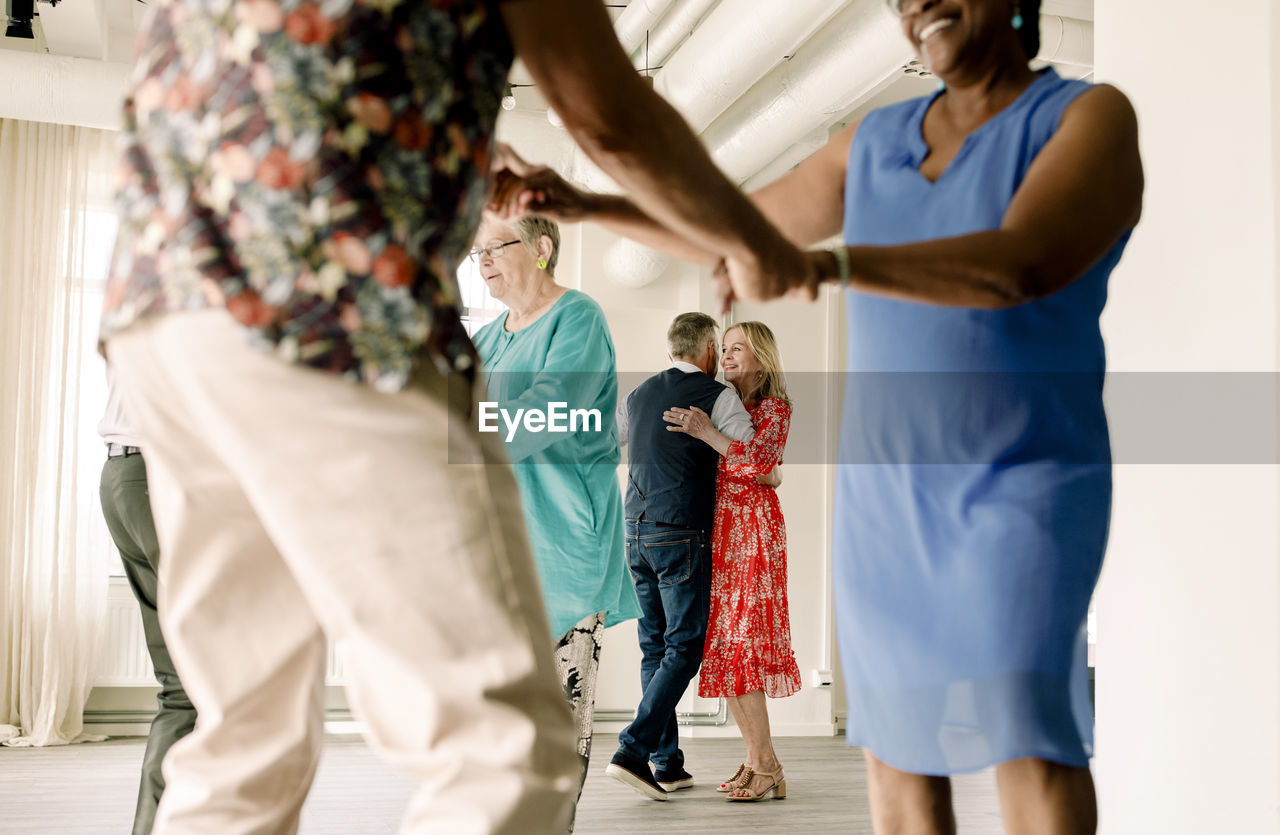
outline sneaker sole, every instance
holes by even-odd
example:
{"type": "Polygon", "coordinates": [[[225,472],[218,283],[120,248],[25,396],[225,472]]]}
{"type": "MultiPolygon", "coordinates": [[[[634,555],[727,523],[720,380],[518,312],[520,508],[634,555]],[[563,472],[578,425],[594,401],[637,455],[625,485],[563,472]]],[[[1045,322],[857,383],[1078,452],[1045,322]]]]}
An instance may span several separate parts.
{"type": "Polygon", "coordinates": [[[614,764],[610,764],[606,769],[606,774],[644,796],[657,801],[667,801],[667,796],[629,771],[614,764]]]}
{"type": "Polygon", "coordinates": [[[692,777],[671,782],[665,782],[659,781],[658,784],[661,788],[668,792],[691,788],[694,786],[694,779],[692,777]]]}

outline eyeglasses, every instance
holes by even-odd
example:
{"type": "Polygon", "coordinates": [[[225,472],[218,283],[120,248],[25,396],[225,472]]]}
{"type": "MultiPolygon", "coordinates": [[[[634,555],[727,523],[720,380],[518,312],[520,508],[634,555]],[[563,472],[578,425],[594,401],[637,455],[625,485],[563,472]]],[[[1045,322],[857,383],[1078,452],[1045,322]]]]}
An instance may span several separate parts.
{"type": "Polygon", "coordinates": [[[521,242],[518,240],[514,240],[506,242],[500,242],[495,240],[488,243],[482,248],[479,247],[471,249],[468,255],[470,259],[477,262],[482,254],[486,255],[490,260],[502,257],[505,247],[521,242]]]}
{"type": "Polygon", "coordinates": [[[886,4],[889,9],[895,16],[902,17],[910,0],[885,0],[886,4]]]}

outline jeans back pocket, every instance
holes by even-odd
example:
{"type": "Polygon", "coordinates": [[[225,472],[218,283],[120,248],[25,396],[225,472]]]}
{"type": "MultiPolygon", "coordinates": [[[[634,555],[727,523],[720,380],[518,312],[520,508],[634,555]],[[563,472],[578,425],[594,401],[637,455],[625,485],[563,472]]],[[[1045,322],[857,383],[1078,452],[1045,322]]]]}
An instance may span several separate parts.
{"type": "Polygon", "coordinates": [[[684,583],[692,576],[695,566],[695,542],[690,538],[656,541],[651,541],[644,544],[648,560],[661,584],[672,585],[684,583]]]}

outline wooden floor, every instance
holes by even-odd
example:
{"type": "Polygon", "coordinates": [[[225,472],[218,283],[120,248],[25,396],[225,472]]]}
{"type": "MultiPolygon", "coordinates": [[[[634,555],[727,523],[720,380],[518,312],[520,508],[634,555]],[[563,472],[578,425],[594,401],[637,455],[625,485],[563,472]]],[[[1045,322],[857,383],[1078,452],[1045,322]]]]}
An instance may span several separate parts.
{"type": "MultiPolygon", "coordinates": [[[[700,784],[663,803],[646,800],[603,774],[617,741],[613,735],[597,734],[590,773],[579,809],[577,830],[579,834],[740,833],[757,828],[763,833],[870,833],[869,816],[865,799],[865,773],[858,750],[845,747],[843,737],[777,739],[777,748],[788,778],[788,800],[730,805],[713,787],[733,770],[741,756],[741,742],[727,739],[684,739],[688,767],[700,784]]],[[[0,749],[0,833],[78,835],[129,832],[144,741],[131,737],[100,743],[48,749],[0,749]]],[[[330,737],[325,754],[303,815],[302,833],[352,835],[394,832],[413,783],[378,760],[358,737],[330,737]]],[[[956,779],[954,795],[961,834],[994,835],[1002,832],[992,772],[956,779]]]]}

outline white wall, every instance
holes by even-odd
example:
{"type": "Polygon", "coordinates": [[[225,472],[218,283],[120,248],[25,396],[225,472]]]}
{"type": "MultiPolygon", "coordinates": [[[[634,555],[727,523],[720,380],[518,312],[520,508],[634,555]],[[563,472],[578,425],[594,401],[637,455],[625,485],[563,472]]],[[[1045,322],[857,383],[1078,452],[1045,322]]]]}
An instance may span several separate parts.
{"type": "MultiPolygon", "coordinates": [[[[1126,465],[1119,447],[1112,540],[1097,599],[1097,775],[1103,833],[1280,833],[1280,557],[1277,514],[1280,485],[1275,465],[1126,465]]],[[[1113,81],[1130,95],[1138,110],[1148,185],[1143,221],[1112,281],[1112,298],[1103,322],[1113,371],[1275,371],[1277,367],[1278,160],[1280,150],[1280,14],[1272,0],[1246,0],[1209,7],[1198,0],[1100,0],[1095,9],[1097,79],[1113,81]]],[[[1275,426],[1275,403],[1257,403],[1275,426]]]]}

